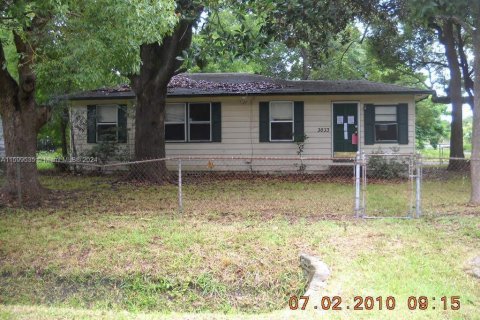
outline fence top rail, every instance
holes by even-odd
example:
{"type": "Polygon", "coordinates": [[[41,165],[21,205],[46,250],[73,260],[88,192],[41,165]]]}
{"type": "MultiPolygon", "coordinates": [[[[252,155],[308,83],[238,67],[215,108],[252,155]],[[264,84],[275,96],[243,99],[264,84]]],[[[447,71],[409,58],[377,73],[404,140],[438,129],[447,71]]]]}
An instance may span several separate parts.
{"type": "Polygon", "coordinates": [[[453,160],[472,161],[476,161],[480,160],[480,159],[470,158],[451,157],[433,157],[425,156],[427,157],[422,157],[423,160],[440,160],[444,161],[453,160]]]}
{"type": "Polygon", "coordinates": [[[306,156],[308,157],[300,156],[293,157],[285,156],[270,156],[266,157],[244,156],[228,156],[206,155],[200,155],[196,156],[190,156],[170,157],[130,161],[119,161],[107,163],[89,162],[78,162],[64,161],[57,159],[52,159],[51,161],[44,159],[41,161],[68,165],[71,166],[79,166],[97,168],[109,168],[133,165],[138,164],[152,163],[166,161],[206,161],[210,160],[215,161],[230,161],[234,160],[255,161],[331,161],[339,165],[344,161],[349,161],[353,162],[357,159],[354,157],[346,157],[338,158],[334,157],[306,156]]]}
{"type": "Polygon", "coordinates": [[[99,168],[103,168],[104,166],[104,165],[96,163],[86,162],[75,162],[63,161],[53,160],[51,161],[42,161],[45,162],[49,162],[57,164],[62,164],[70,166],[79,166],[88,167],[99,168]]]}
{"type": "Polygon", "coordinates": [[[138,164],[149,163],[165,161],[172,160],[176,160],[175,158],[167,157],[165,158],[152,159],[142,160],[130,161],[113,163],[109,163],[102,165],[105,167],[114,167],[121,166],[138,164]]]}
{"type": "Polygon", "coordinates": [[[375,156],[388,157],[388,156],[393,157],[407,157],[416,156],[416,154],[414,153],[368,153],[370,154],[365,154],[366,156],[371,157],[375,156]]]}
{"type": "Polygon", "coordinates": [[[265,157],[239,156],[227,156],[229,157],[221,156],[211,156],[205,155],[207,156],[199,156],[177,157],[170,158],[173,160],[180,160],[184,161],[193,160],[290,160],[294,161],[317,160],[327,161],[340,160],[349,160],[354,161],[355,159],[354,157],[348,158],[320,157],[313,157],[315,156],[307,157],[302,156],[298,157],[271,157],[273,156],[265,157]]]}
{"type": "MultiPolygon", "coordinates": [[[[95,163],[73,163],[56,161],[59,163],[63,163],[71,165],[88,166],[98,168],[103,168],[127,166],[131,165],[167,161],[230,161],[234,160],[255,161],[339,161],[355,161],[355,158],[344,158],[322,157],[262,157],[240,156],[213,156],[204,155],[200,156],[176,157],[170,157],[154,159],[130,161],[110,163],[101,164],[95,163]]],[[[339,166],[342,162],[338,162],[334,164],[339,166]]]]}

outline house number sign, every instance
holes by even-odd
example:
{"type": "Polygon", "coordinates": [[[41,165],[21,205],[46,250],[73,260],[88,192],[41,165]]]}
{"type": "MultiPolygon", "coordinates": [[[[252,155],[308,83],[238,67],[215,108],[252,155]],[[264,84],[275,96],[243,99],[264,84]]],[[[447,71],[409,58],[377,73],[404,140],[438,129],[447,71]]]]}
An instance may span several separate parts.
{"type": "Polygon", "coordinates": [[[320,127],[317,132],[320,133],[328,133],[330,132],[330,128],[328,127],[320,127]]]}

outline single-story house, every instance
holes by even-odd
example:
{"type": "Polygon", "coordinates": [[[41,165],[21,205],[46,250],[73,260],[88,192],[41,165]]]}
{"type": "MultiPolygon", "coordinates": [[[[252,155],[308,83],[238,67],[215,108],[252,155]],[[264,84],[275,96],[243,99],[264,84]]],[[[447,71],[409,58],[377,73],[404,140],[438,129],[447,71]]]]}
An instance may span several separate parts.
{"type": "MultiPolygon", "coordinates": [[[[306,138],[302,155],[306,157],[338,157],[353,156],[359,149],[369,153],[380,149],[388,152],[415,153],[415,103],[432,93],[427,90],[361,80],[327,81],[320,80],[294,81],[281,80],[254,74],[238,73],[197,73],[176,75],[169,84],[166,109],[165,132],[167,157],[209,156],[226,157],[236,156],[259,157],[297,157],[298,147],[296,141],[306,138]]],[[[69,97],[72,126],[72,142],[77,154],[84,154],[99,142],[109,140],[116,141],[125,152],[132,155],[134,150],[135,96],[128,86],[121,86],[116,88],[102,89],[79,93],[69,97]]]]}

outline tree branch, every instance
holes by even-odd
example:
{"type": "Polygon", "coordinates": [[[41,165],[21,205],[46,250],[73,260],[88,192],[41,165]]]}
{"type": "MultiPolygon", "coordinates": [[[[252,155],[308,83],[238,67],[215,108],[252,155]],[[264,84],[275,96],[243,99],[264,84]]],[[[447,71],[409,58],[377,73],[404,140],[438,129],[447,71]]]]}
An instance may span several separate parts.
{"type": "MultiPolygon", "coordinates": [[[[449,96],[437,96],[435,90],[432,96],[431,101],[435,103],[448,104],[452,103],[452,98],[449,96]]],[[[462,103],[470,103],[470,99],[472,99],[468,96],[463,96],[462,99],[462,103]]]]}
{"type": "Polygon", "coordinates": [[[474,30],[471,25],[470,25],[458,17],[456,16],[449,16],[451,17],[445,16],[441,16],[438,18],[445,19],[451,19],[454,23],[459,25],[463,27],[469,34],[473,35],[474,31],[474,30]]]}
{"type": "Polygon", "coordinates": [[[474,88],[474,82],[470,76],[468,60],[464,48],[464,41],[462,36],[461,25],[457,25],[457,32],[458,44],[457,49],[459,54],[460,60],[460,66],[462,70],[463,76],[464,88],[468,95],[470,99],[469,103],[472,109],[474,108],[473,102],[474,96],[473,92],[474,88]]]}
{"type": "MultiPolygon", "coordinates": [[[[3,45],[0,38],[0,88],[2,88],[2,90],[0,90],[0,98],[5,97],[8,93],[8,91],[16,91],[18,87],[17,83],[13,78],[8,71],[7,66],[7,62],[4,51],[3,46],[3,45]]],[[[1,105],[0,103],[0,113],[1,111],[2,103],[1,105]]]]}
{"type": "Polygon", "coordinates": [[[179,74],[182,73],[186,72],[188,69],[185,67],[181,67],[183,68],[178,68],[176,71],[175,69],[174,76],[179,74]]]}
{"type": "Polygon", "coordinates": [[[30,45],[26,43],[18,33],[14,31],[14,41],[16,50],[20,57],[18,65],[19,83],[22,90],[26,95],[31,94],[35,89],[35,77],[32,66],[33,64],[33,49],[30,45]]]}
{"type": "Polygon", "coordinates": [[[189,47],[192,37],[192,26],[191,22],[185,20],[181,20],[172,35],[165,39],[161,46],[166,52],[162,60],[162,65],[159,71],[156,75],[155,81],[163,86],[163,85],[167,85],[171,78],[181,66],[183,62],[176,59],[179,53],[189,47]]]}
{"type": "Polygon", "coordinates": [[[37,132],[50,118],[52,114],[52,110],[50,106],[42,105],[43,106],[39,106],[35,109],[36,115],[36,124],[35,122],[37,132]]]}
{"type": "Polygon", "coordinates": [[[424,60],[422,60],[421,63],[425,65],[429,64],[441,66],[443,68],[448,68],[448,65],[444,63],[436,61],[424,60]]]}

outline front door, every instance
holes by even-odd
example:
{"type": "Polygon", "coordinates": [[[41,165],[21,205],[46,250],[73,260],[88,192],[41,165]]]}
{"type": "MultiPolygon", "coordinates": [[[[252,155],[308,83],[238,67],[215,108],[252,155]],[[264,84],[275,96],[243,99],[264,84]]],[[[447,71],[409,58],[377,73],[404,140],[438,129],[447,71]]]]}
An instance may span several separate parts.
{"type": "Polygon", "coordinates": [[[333,126],[334,130],[333,143],[333,149],[334,153],[345,152],[356,152],[358,149],[358,128],[357,103],[333,103],[333,126]],[[357,135],[357,139],[351,137],[355,134],[357,135]]]}

